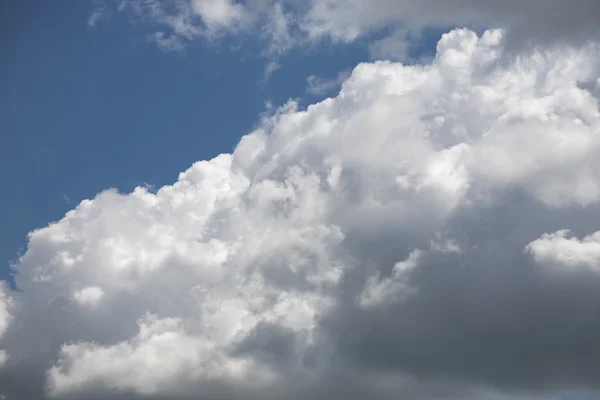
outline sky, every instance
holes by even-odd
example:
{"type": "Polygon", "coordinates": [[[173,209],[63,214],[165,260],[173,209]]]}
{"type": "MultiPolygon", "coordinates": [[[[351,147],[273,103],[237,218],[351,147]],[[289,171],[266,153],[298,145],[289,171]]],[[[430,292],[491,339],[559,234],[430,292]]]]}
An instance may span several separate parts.
{"type": "Polygon", "coordinates": [[[591,0],[476,1],[336,0],[129,0],[33,1],[0,0],[0,180],[5,190],[0,202],[0,390],[3,399],[289,399],[570,399],[597,399],[600,392],[598,337],[600,333],[600,161],[600,4],[591,0]]]}

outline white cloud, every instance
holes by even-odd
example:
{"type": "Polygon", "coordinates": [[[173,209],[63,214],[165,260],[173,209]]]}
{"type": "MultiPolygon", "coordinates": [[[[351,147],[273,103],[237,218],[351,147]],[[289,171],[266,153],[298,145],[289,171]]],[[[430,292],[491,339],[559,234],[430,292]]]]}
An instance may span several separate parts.
{"type": "Polygon", "coordinates": [[[239,21],[243,17],[244,11],[244,6],[240,3],[235,3],[230,0],[192,0],[192,8],[202,19],[209,28],[220,26],[229,26],[239,21]]]}
{"type": "Polygon", "coordinates": [[[564,268],[586,268],[600,273],[600,231],[580,239],[573,237],[569,237],[571,233],[567,230],[559,230],[557,232],[543,235],[538,239],[528,244],[526,248],[533,256],[536,261],[543,265],[557,266],[564,268]]]}
{"type": "Polygon", "coordinates": [[[97,9],[93,11],[93,13],[89,16],[88,20],[88,24],[90,27],[94,27],[98,22],[99,21],[105,17],[104,13],[103,13],[102,9],[97,9]]]}
{"type": "Polygon", "coordinates": [[[163,32],[156,32],[149,36],[150,41],[155,42],[158,47],[162,50],[166,52],[177,51],[183,51],[185,47],[183,43],[181,38],[175,35],[167,35],[163,32]]]}
{"type": "Polygon", "coordinates": [[[101,0],[92,0],[92,4],[94,5],[92,13],[88,16],[87,23],[89,27],[93,27],[97,25],[99,21],[108,18],[108,10],[105,3],[101,0]]]}
{"type": "Polygon", "coordinates": [[[425,27],[439,27],[472,25],[493,28],[506,28],[528,44],[532,40],[538,43],[546,41],[563,40],[571,40],[584,41],[593,34],[598,32],[596,21],[600,11],[598,3],[592,0],[579,0],[569,5],[559,0],[535,0],[511,1],[500,3],[494,0],[483,0],[468,3],[460,0],[429,0],[418,2],[407,0],[376,0],[369,2],[358,0],[311,0],[305,17],[303,28],[313,37],[329,36],[339,40],[350,41],[374,31],[389,27],[398,27],[418,32],[425,27]],[[548,21],[560,21],[560,24],[549,24],[548,21]]]}
{"type": "Polygon", "coordinates": [[[383,279],[377,276],[372,277],[367,280],[365,287],[359,298],[359,303],[362,308],[371,308],[389,302],[395,302],[413,293],[415,289],[410,286],[407,281],[407,276],[411,270],[417,267],[423,251],[417,250],[413,250],[407,259],[395,264],[391,276],[383,279]]]}
{"type": "Polygon", "coordinates": [[[264,42],[262,54],[275,64],[279,56],[293,48],[310,45],[327,38],[335,42],[351,42],[361,38],[374,38],[368,46],[372,58],[409,61],[409,50],[427,28],[445,29],[458,26],[469,26],[505,29],[511,49],[530,51],[532,48],[547,47],[557,43],[583,44],[600,33],[597,21],[600,10],[597,0],[578,0],[568,4],[561,0],[530,0],[499,3],[495,0],[481,0],[472,4],[459,0],[429,0],[417,2],[410,0],[312,0],[305,2],[293,0],[97,0],[88,21],[90,26],[111,13],[111,4],[115,4],[118,11],[132,13],[145,22],[157,25],[156,32],[150,35],[163,50],[179,49],[191,40],[200,39],[213,40],[224,35],[250,35],[264,42]],[[550,25],[548,21],[561,21],[550,25]]]}
{"type": "Polygon", "coordinates": [[[269,61],[265,67],[265,69],[263,79],[264,82],[268,81],[273,74],[274,73],[280,68],[280,64],[279,64],[275,61],[269,61]]]}
{"type": "Polygon", "coordinates": [[[73,295],[74,299],[79,303],[84,306],[96,306],[101,300],[104,294],[102,288],[95,286],[90,286],[92,287],[87,287],[77,291],[73,295]]]}
{"type": "Polygon", "coordinates": [[[320,77],[314,75],[310,75],[307,79],[307,92],[313,95],[324,95],[329,93],[335,89],[338,89],[341,85],[350,75],[350,71],[346,70],[339,73],[335,78],[331,79],[320,77]]]}
{"type": "MultiPolygon", "coordinates": [[[[280,389],[290,398],[306,397],[306,393],[344,394],[332,375],[356,385],[355,396],[448,398],[448,388],[434,392],[440,376],[447,376],[459,398],[474,387],[465,382],[511,390],[523,383],[489,361],[514,365],[510,352],[493,352],[497,348],[536,348],[538,341],[529,332],[531,315],[520,321],[520,310],[535,309],[543,323],[567,320],[573,315],[565,305],[550,313],[518,291],[526,268],[510,269],[526,245],[547,230],[541,222],[494,215],[495,210],[519,210],[523,202],[552,221],[561,213],[585,213],[587,221],[600,201],[599,126],[598,100],[580,84],[598,80],[598,46],[579,48],[556,46],[500,63],[504,42],[503,31],[487,31],[481,38],[468,30],[454,30],[439,40],[437,57],[429,64],[408,66],[390,62],[360,63],[344,83],[338,95],[301,110],[293,101],[263,118],[257,129],[243,138],[234,152],[194,164],[172,184],[153,193],[141,187],[126,195],[109,190],[79,204],[62,219],[30,234],[28,248],[16,267],[18,291],[9,293],[18,308],[0,344],[11,355],[5,369],[17,372],[29,368],[46,377],[51,393],[61,396],[120,393],[165,396],[178,392],[211,396],[201,389],[217,381],[235,387],[252,381],[277,398],[280,389]],[[443,358],[462,350],[467,337],[475,337],[483,350],[462,353],[460,362],[443,358]],[[402,316],[382,315],[382,303],[402,316]],[[523,331],[518,338],[506,326],[523,331]],[[356,298],[369,310],[354,307],[356,298]],[[405,289],[414,294],[403,303],[405,289]],[[389,373],[402,379],[385,380],[389,373]],[[373,383],[387,381],[385,389],[373,383]]],[[[539,374],[531,382],[559,382],[589,364],[568,341],[552,335],[562,352],[521,360],[519,374],[539,374]],[[559,376],[544,367],[549,359],[569,370],[559,376]],[[572,358],[561,364],[553,357],[567,353],[572,358]]],[[[540,260],[577,260],[591,266],[595,256],[596,239],[571,240],[559,234],[528,245],[540,260]]],[[[581,382],[590,383],[596,376],[584,376],[581,382]]]]}
{"type": "Polygon", "coordinates": [[[410,40],[406,31],[397,30],[392,34],[380,39],[376,40],[369,45],[369,52],[372,59],[379,59],[405,62],[409,60],[410,40]]]}
{"type": "Polygon", "coordinates": [[[139,333],[127,342],[121,342],[111,346],[103,347],[89,343],[67,344],[61,347],[59,362],[48,371],[51,394],[56,395],[69,392],[74,388],[83,388],[92,381],[119,390],[133,390],[141,394],[151,394],[173,390],[177,382],[183,379],[215,378],[222,374],[240,378],[255,379],[246,360],[231,360],[223,359],[222,354],[215,354],[214,343],[189,335],[181,325],[181,320],[169,318],[159,319],[149,314],[139,322],[139,333]]]}
{"type": "MultiPolygon", "coordinates": [[[[8,294],[8,288],[0,281],[0,340],[6,331],[12,319],[12,317],[9,312],[9,308],[11,304],[11,300],[8,294]]],[[[0,348],[0,369],[6,361],[8,357],[6,351],[0,348]]]]}
{"type": "Polygon", "coordinates": [[[282,3],[273,3],[272,7],[266,9],[265,21],[262,25],[262,34],[266,39],[268,43],[268,48],[264,51],[267,56],[276,57],[282,55],[293,47],[296,43],[291,31],[290,31],[293,24],[293,16],[284,10],[282,3]]]}

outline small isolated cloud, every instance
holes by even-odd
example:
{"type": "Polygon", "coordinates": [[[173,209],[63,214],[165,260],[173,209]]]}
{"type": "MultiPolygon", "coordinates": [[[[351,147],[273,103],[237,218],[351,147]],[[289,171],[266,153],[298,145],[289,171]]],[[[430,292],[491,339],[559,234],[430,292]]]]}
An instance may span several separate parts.
{"type": "Polygon", "coordinates": [[[280,68],[280,64],[278,62],[274,61],[269,61],[265,67],[264,75],[263,78],[263,82],[264,82],[268,81],[275,72],[280,68]]]}
{"type": "Polygon", "coordinates": [[[88,26],[93,27],[103,18],[105,17],[105,15],[101,9],[97,9],[89,16],[88,21],[88,26]]]}
{"type": "Polygon", "coordinates": [[[307,78],[307,92],[313,95],[323,95],[327,94],[336,89],[340,87],[343,82],[350,76],[350,70],[346,70],[339,73],[335,78],[331,79],[324,78],[312,75],[307,78]]]}
{"type": "Polygon", "coordinates": [[[3,286],[0,297],[0,346],[6,356],[0,375],[0,387],[10,399],[155,399],[424,399],[547,398],[575,389],[596,392],[600,386],[598,338],[600,334],[600,274],[588,272],[598,268],[598,213],[600,209],[600,114],[597,95],[588,89],[600,78],[600,47],[593,42],[583,46],[553,45],[500,62],[508,39],[504,30],[488,30],[480,36],[465,28],[442,35],[433,61],[409,66],[387,61],[359,64],[344,82],[338,95],[301,109],[294,101],[263,115],[257,128],[242,138],[234,152],[195,163],[172,184],[153,191],[138,186],[131,194],[106,191],[77,205],[60,220],[28,234],[28,248],[15,267],[16,291],[3,286]],[[563,273],[549,275],[547,269],[559,266],[563,273]]]}
{"type": "Polygon", "coordinates": [[[148,37],[151,41],[155,42],[158,47],[162,50],[166,52],[176,52],[183,51],[185,47],[184,43],[180,37],[172,34],[168,35],[163,32],[156,32],[148,37]]]}
{"type": "Polygon", "coordinates": [[[395,30],[392,34],[372,42],[369,46],[369,52],[371,59],[375,59],[397,61],[404,62],[408,60],[410,47],[411,42],[407,32],[400,30],[395,30]]]}
{"type": "Polygon", "coordinates": [[[92,2],[93,6],[93,10],[91,14],[90,14],[88,18],[87,23],[89,27],[95,27],[98,23],[100,21],[108,17],[108,9],[106,4],[101,0],[93,0],[92,2]]]}

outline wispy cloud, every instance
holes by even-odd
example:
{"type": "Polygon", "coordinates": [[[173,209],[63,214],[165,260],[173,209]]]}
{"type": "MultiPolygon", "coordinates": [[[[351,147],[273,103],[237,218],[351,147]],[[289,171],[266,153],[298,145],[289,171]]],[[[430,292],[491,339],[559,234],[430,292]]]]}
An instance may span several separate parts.
{"type": "Polygon", "coordinates": [[[312,75],[307,78],[307,92],[313,95],[323,95],[327,94],[340,87],[340,86],[350,75],[351,71],[345,70],[341,72],[334,78],[325,78],[312,75]]]}

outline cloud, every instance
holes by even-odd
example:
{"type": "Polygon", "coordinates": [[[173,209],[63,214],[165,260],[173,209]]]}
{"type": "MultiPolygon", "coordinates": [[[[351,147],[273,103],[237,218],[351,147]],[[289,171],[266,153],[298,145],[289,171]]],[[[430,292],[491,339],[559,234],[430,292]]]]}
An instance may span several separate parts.
{"type": "MultiPolygon", "coordinates": [[[[532,0],[500,2],[493,0],[481,0],[474,3],[461,0],[429,0],[418,2],[410,0],[313,0],[303,3],[292,0],[127,0],[97,0],[88,22],[93,26],[99,17],[105,15],[115,8],[157,26],[156,32],[182,45],[196,39],[214,40],[225,35],[231,37],[252,36],[262,41],[264,48],[262,54],[274,61],[282,54],[294,48],[310,46],[322,40],[330,40],[334,42],[351,42],[364,37],[370,41],[369,51],[373,59],[410,60],[409,50],[422,39],[421,34],[429,28],[441,29],[464,26],[479,29],[501,29],[505,31],[505,52],[529,51],[533,48],[550,47],[557,43],[581,46],[600,34],[600,28],[597,22],[600,15],[600,6],[596,0],[577,0],[568,4],[561,0],[532,0]]],[[[163,46],[157,41],[161,48],[171,49],[172,46],[163,46]]]]}
{"type": "Polygon", "coordinates": [[[88,17],[87,23],[89,27],[95,27],[98,23],[100,21],[108,17],[108,11],[105,3],[101,0],[92,0],[92,4],[94,5],[92,13],[88,17]]]}
{"type": "Polygon", "coordinates": [[[359,64],[342,85],[339,95],[301,109],[293,101],[262,117],[257,129],[242,138],[234,152],[194,164],[173,184],[152,192],[141,186],[128,195],[109,190],[79,204],[62,219],[29,234],[27,251],[15,266],[17,291],[6,290],[0,306],[0,327],[6,330],[0,341],[8,356],[0,375],[0,387],[9,398],[49,398],[195,399],[406,398],[425,399],[542,398],[575,389],[599,390],[597,337],[600,333],[600,275],[589,271],[596,268],[597,214],[600,210],[599,115],[597,93],[590,89],[600,76],[600,49],[593,42],[584,47],[559,44],[500,62],[507,39],[503,30],[490,30],[481,35],[459,28],[441,37],[433,62],[408,66],[387,61],[359,64]],[[548,267],[566,265],[562,274],[548,274],[548,267]],[[11,323],[3,312],[10,297],[11,323]]]}
{"type": "Polygon", "coordinates": [[[543,42],[552,43],[556,41],[583,42],[600,33],[597,22],[600,12],[599,2],[592,0],[579,0],[568,5],[561,0],[534,0],[499,2],[492,0],[483,0],[475,2],[467,2],[460,0],[429,0],[418,2],[407,0],[376,0],[372,2],[357,0],[311,0],[305,19],[304,28],[312,37],[327,36],[344,41],[351,41],[374,30],[397,26],[417,32],[426,27],[472,26],[507,29],[511,45],[522,43],[539,45],[543,42]],[[547,21],[556,21],[555,25],[547,21]]]}
{"type": "MultiPolygon", "coordinates": [[[[67,394],[75,388],[80,390],[93,383],[118,390],[131,390],[142,395],[148,395],[167,390],[181,379],[198,379],[204,371],[198,371],[199,366],[204,362],[203,358],[212,358],[210,352],[211,343],[207,343],[189,335],[182,329],[180,320],[169,318],[158,319],[154,316],[148,316],[139,321],[139,333],[129,341],[121,342],[111,346],[100,346],[89,343],[66,344],[61,347],[58,363],[48,371],[49,392],[53,395],[67,394]]],[[[212,361],[214,365],[210,372],[211,376],[226,374],[234,377],[246,367],[243,362],[229,362],[217,359],[212,361]]]]}
{"type": "Polygon", "coordinates": [[[414,289],[406,285],[406,276],[410,271],[418,266],[418,262],[422,252],[414,249],[406,260],[396,263],[392,271],[392,276],[382,280],[377,277],[372,277],[367,281],[364,289],[359,298],[359,305],[364,308],[370,308],[378,305],[386,301],[393,302],[397,301],[400,296],[404,296],[411,293],[414,289]]]}
{"type": "Polygon", "coordinates": [[[104,292],[100,287],[93,286],[87,287],[77,291],[73,295],[74,299],[80,304],[84,306],[93,306],[100,302],[104,294],[104,292]]]}
{"type": "Polygon", "coordinates": [[[192,0],[192,8],[202,19],[207,26],[214,29],[215,26],[230,26],[239,21],[242,17],[245,9],[241,3],[235,3],[230,0],[192,0]]]}
{"type": "Polygon", "coordinates": [[[88,20],[88,24],[90,27],[94,27],[101,19],[105,18],[105,16],[100,8],[93,11],[93,13],[89,16],[88,20]]]}
{"type": "Polygon", "coordinates": [[[395,61],[403,61],[405,62],[409,60],[409,53],[411,41],[407,32],[397,29],[392,34],[376,40],[369,45],[369,51],[371,59],[377,59],[395,61]]]}
{"type": "MultiPolygon", "coordinates": [[[[9,309],[11,305],[11,299],[9,298],[8,291],[7,287],[0,281],[0,339],[6,331],[12,318],[10,312],[9,314],[9,309]]],[[[5,350],[0,348],[0,370],[6,361],[8,356],[5,350]]]]}
{"type": "Polygon", "coordinates": [[[89,19],[89,23],[92,27],[98,19],[112,12],[130,15],[152,27],[154,31],[149,36],[162,49],[168,51],[181,50],[188,42],[199,39],[212,40],[225,32],[231,34],[244,25],[246,16],[243,5],[229,0],[174,0],[170,1],[156,0],[94,0],[95,7],[89,19]]]}
{"type": "Polygon", "coordinates": [[[349,77],[350,71],[346,70],[339,73],[335,78],[331,79],[320,77],[314,75],[310,75],[307,79],[307,92],[313,95],[324,95],[329,93],[339,88],[344,81],[349,77]]]}
{"type": "Polygon", "coordinates": [[[578,238],[568,237],[570,231],[566,230],[560,230],[554,233],[546,234],[529,244],[526,249],[531,253],[536,261],[543,265],[553,265],[564,268],[588,268],[596,272],[600,272],[600,232],[596,232],[580,240],[578,238]]]}
{"type": "Polygon", "coordinates": [[[174,51],[179,52],[184,50],[185,46],[183,42],[179,36],[173,35],[168,36],[163,32],[156,32],[149,36],[149,40],[155,43],[162,50],[166,52],[170,52],[174,51]]]}

